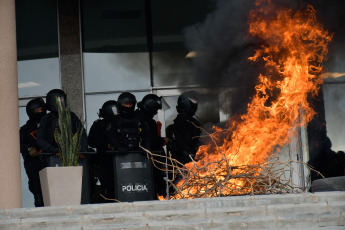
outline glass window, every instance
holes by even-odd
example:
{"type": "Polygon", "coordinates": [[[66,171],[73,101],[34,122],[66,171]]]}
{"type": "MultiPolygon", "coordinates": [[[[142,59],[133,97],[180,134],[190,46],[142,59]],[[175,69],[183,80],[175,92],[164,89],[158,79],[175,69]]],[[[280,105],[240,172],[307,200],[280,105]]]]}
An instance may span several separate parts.
{"type": "Polygon", "coordinates": [[[329,51],[329,58],[325,64],[325,68],[324,69],[328,71],[323,75],[324,80],[323,89],[325,111],[327,134],[331,141],[332,145],[331,149],[334,151],[345,151],[345,145],[344,141],[345,133],[345,125],[343,121],[345,116],[345,106],[344,108],[345,100],[345,65],[344,67],[345,56],[344,52],[339,52],[339,50],[344,50],[345,46],[338,34],[334,34],[334,41],[330,44],[329,51]]]}
{"type": "Polygon", "coordinates": [[[17,46],[18,56],[18,60],[24,60],[45,58],[52,57],[58,57],[58,40],[57,17],[57,0],[52,0],[48,1],[44,0],[33,0],[29,1],[25,0],[15,0],[16,8],[17,46]]]}
{"type": "Polygon", "coordinates": [[[33,0],[34,1],[16,0],[16,17],[18,64],[18,90],[19,97],[31,97],[45,95],[51,88],[60,88],[59,69],[59,64],[57,16],[57,1],[33,0]]]}
{"type": "Polygon", "coordinates": [[[150,74],[149,55],[147,45],[146,25],[145,4],[145,0],[111,1],[104,1],[82,0],[82,19],[84,72],[85,88],[85,92],[94,92],[105,91],[143,89],[149,89],[151,85],[150,80],[150,74]]]}
{"type": "Polygon", "coordinates": [[[83,53],[84,65],[85,92],[120,91],[129,90],[150,89],[150,75],[148,53],[83,53]]]}
{"type": "Polygon", "coordinates": [[[345,100],[345,84],[325,84],[323,87],[324,98],[325,110],[326,121],[327,131],[327,135],[330,139],[332,143],[332,150],[337,151],[344,151],[345,149],[344,136],[345,138],[345,124],[343,121],[345,117],[345,106],[344,108],[345,100]]]}
{"type": "Polygon", "coordinates": [[[45,59],[39,59],[18,61],[18,91],[19,97],[25,97],[45,95],[50,90],[54,88],[60,88],[59,67],[59,58],[47,58],[45,59]]]}

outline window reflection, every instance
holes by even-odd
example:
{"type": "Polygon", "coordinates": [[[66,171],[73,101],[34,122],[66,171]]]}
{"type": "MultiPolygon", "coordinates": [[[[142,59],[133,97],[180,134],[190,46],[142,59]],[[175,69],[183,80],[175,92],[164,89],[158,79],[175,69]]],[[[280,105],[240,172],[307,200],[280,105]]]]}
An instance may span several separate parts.
{"type": "Polygon", "coordinates": [[[145,89],[149,89],[150,87],[149,59],[147,53],[83,53],[84,67],[85,91],[88,92],[117,91],[145,89]]]}
{"type": "Polygon", "coordinates": [[[59,67],[59,62],[58,58],[48,58],[44,59],[39,59],[22,61],[18,61],[18,91],[19,97],[25,97],[45,95],[50,89],[56,88],[60,88],[59,67]]]}

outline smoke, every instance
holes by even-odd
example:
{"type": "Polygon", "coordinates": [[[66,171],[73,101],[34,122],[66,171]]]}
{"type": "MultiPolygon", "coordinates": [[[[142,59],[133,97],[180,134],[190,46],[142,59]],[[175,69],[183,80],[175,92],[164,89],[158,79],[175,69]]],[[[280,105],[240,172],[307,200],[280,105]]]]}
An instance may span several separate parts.
{"type": "MultiPolygon", "coordinates": [[[[185,79],[181,84],[187,84],[193,82],[197,82],[202,85],[221,87],[219,92],[220,98],[220,108],[223,113],[231,115],[244,113],[254,91],[258,75],[262,71],[262,65],[255,63],[251,63],[247,58],[253,55],[254,51],[260,44],[252,38],[247,35],[248,31],[248,14],[255,6],[255,0],[218,0],[216,6],[216,10],[209,15],[203,23],[191,26],[185,29],[186,45],[187,49],[196,52],[197,56],[193,60],[195,69],[194,72],[194,78],[185,79]]],[[[299,4],[295,1],[274,1],[278,4],[284,7],[296,8],[299,4]]]]}
{"type": "MultiPolygon", "coordinates": [[[[213,86],[224,86],[218,93],[220,96],[220,104],[222,112],[231,115],[244,113],[247,105],[251,97],[254,93],[254,87],[256,84],[258,75],[263,72],[261,63],[252,63],[248,61],[248,57],[252,56],[255,48],[259,46],[259,42],[254,40],[247,35],[248,27],[247,21],[250,10],[255,8],[255,0],[217,0],[215,11],[208,15],[204,22],[185,28],[184,33],[186,41],[185,45],[188,50],[196,52],[197,56],[193,58],[194,70],[194,77],[181,79],[179,85],[191,84],[195,82],[202,85],[213,86]]],[[[341,30],[345,24],[344,9],[345,1],[339,0],[330,1],[322,0],[271,0],[274,4],[296,10],[305,7],[308,3],[315,7],[320,22],[332,32],[338,31],[333,41],[344,41],[344,36],[345,30],[341,30]]],[[[335,68],[336,65],[339,70],[339,63],[344,63],[345,56],[344,52],[333,52],[330,56],[329,63],[325,64],[329,67],[335,68]]],[[[330,47],[330,51],[336,50],[341,44],[337,42],[330,47]]],[[[345,45],[342,45],[341,50],[343,51],[345,45]]],[[[343,68],[337,72],[345,70],[345,66],[343,68]]]]}
{"type": "Polygon", "coordinates": [[[191,82],[197,82],[202,85],[215,86],[225,86],[233,89],[222,90],[220,105],[223,112],[227,114],[238,112],[239,108],[243,108],[240,104],[247,104],[250,93],[249,89],[254,86],[256,77],[253,70],[254,66],[251,65],[247,59],[252,52],[254,45],[245,37],[248,30],[247,19],[249,11],[254,7],[254,0],[248,0],[235,1],[231,0],[218,0],[215,11],[209,15],[203,23],[194,25],[185,29],[186,45],[187,49],[196,52],[197,56],[193,59],[194,69],[194,79],[184,79],[183,84],[187,84],[191,82]],[[228,102],[230,98],[237,98],[231,103],[228,102]]]}
{"type": "Polygon", "coordinates": [[[328,60],[325,64],[325,68],[330,72],[345,72],[345,65],[343,64],[345,61],[345,43],[344,45],[345,37],[345,1],[341,0],[334,0],[330,1],[324,0],[309,0],[308,2],[314,6],[317,13],[318,20],[324,25],[327,30],[333,33],[333,40],[329,47],[329,51],[328,60]]]}
{"type": "MultiPolygon", "coordinates": [[[[248,27],[247,21],[250,10],[255,8],[255,0],[217,0],[216,10],[207,16],[203,23],[193,25],[185,29],[184,33],[186,40],[185,45],[188,50],[196,52],[197,56],[193,58],[194,70],[194,78],[184,79],[179,84],[188,84],[192,82],[197,82],[202,85],[215,86],[210,91],[219,95],[219,104],[222,112],[231,116],[237,114],[244,113],[249,102],[254,93],[254,86],[256,85],[259,74],[265,71],[260,67],[262,63],[252,63],[248,61],[248,57],[252,56],[260,43],[247,35],[248,27]],[[213,89],[221,89],[217,92],[213,89]]],[[[334,140],[341,142],[335,149],[343,149],[342,130],[342,119],[345,115],[342,108],[345,95],[344,87],[339,85],[335,86],[327,85],[325,93],[326,112],[324,105],[323,90],[311,103],[315,108],[317,115],[308,127],[309,147],[312,166],[316,162],[322,162],[319,157],[331,153],[331,143],[338,143],[334,140]],[[326,130],[325,113],[327,120],[327,124],[331,127],[332,140],[329,139],[326,130]],[[344,116],[334,116],[339,114],[340,113],[344,116]]],[[[333,39],[329,47],[328,58],[324,64],[325,69],[330,72],[345,72],[345,25],[345,0],[270,0],[276,5],[294,10],[304,10],[307,4],[312,5],[316,11],[317,19],[324,28],[333,34],[333,39]]]]}

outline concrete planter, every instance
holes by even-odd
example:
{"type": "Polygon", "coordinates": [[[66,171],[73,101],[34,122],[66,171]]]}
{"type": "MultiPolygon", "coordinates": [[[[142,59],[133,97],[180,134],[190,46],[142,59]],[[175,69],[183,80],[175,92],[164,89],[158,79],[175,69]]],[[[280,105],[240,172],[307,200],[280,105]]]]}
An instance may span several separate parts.
{"type": "Polygon", "coordinates": [[[44,203],[45,206],[52,206],[75,205],[80,205],[81,201],[82,175],[83,166],[74,166],[72,167],[47,167],[40,171],[39,173],[44,203]]]}

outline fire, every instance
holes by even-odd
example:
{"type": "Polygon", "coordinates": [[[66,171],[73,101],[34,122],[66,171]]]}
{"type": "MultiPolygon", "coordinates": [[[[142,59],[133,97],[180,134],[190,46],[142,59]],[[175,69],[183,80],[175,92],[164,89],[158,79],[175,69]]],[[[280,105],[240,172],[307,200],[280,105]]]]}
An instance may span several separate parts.
{"type": "MultiPolygon", "coordinates": [[[[245,194],[249,192],[241,189],[246,182],[242,179],[234,176],[243,172],[239,166],[263,164],[274,152],[278,153],[280,148],[288,143],[290,133],[295,127],[307,124],[313,117],[315,113],[308,103],[307,96],[316,95],[322,82],[321,78],[322,68],[321,64],[328,51],[327,47],[332,37],[317,21],[315,11],[312,6],[307,6],[305,10],[295,12],[291,9],[279,8],[269,0],[256,0],[257,9],[252,10],[249,15],[249,35],[261,42],[261,46],[249,60],[253,62],[264,62],[266,73],[259,74],[256,92],[248,106],[247,113],[239,118],[229,120],[226,131],[214,126],[214,133],[210,135],[214,142],[200,147],[196,157],[196,162],[187,163],[186,168],[190,169],[188,179],[182,179],[177,185],[180,193],[170,198],[174,199],[187,198],[194,198],[189,194],[204,193],[206,197],[224,195],[232,195],[245,194]],[[208,187],[207,183],[197,183],[201,180],[207,180],[210,174],[216,175],[217,183],[227,182],[231,189],[220,191],[214,194],[207,194],[208,187]],[[230,174],[234,179],[224,180],[230,174]],[[232,170],[226,169],[227,165],[233,166],[232,170]],[[303,120],[299,115],[303,111],[303,120]]],[[[260,172],[261,168],[257,168],[256,172],[260,172]]]]}

